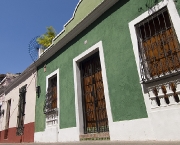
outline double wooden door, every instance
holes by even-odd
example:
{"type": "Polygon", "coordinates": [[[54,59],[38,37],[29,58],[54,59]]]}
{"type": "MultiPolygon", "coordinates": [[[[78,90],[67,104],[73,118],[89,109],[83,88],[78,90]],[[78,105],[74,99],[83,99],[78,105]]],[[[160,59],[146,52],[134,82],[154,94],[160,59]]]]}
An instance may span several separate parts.
{"type": "Polygon", "coordinates": [[[104,89],[103,84],[101,67],[100,62],[99,53],[97,53],[95,54],[89,58],[81,62],[81,70],[82,90],[82,103],[83,107],[84,123],[84,133],[90,133],[105,132],[109,131],[108,123],[108,119],[106,110],[106,106],[104,93],[104,89]]]}

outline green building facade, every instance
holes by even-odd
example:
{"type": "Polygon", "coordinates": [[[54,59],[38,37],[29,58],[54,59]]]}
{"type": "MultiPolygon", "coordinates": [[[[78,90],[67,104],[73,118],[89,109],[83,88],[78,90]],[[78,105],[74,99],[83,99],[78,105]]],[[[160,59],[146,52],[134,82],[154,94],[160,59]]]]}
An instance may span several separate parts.
{"type": "MultiPolygon", "coordinates": [[[[156,120],[158,115],[157,111],[152,110],[151,105],[153,100],[149,99],[149,89],[157,83],[142,82],[141,68],[139,67],[138,48],[136,52],[135,45],[138,40],[136,35],[134,44],[132,39],[135,35],[132,33],[136,31],[136,21],[139,25],[138,19],[148,14],[147,18],[149,18],[166,7],[168,12],[172,9],[171,7],[176,6],[176,11],[179,11],[180,2],[171,0],[158,1],[152,0],[94,0],[90,1],[86,0],[81,0],[78,4],[73,17],[66,25],[64,29],[53,41],[51,46],[47,48],[37,61],[37,85],[40,89],[40,93],[37,96],[36,102],[35,123],[35,142],[53,142],[74,141],[94,139],[127,140],[161,140],[161,136],[154,134],[154,128],[159,125],[154,123],[153,119],[156,120]],[[152,113],[156,111],[156,116],[152,113]]],[[[174,136],[175,140],[179,137],[174,136]]],[[[173,139],[171,136],[167,139],[173,139]]]]}

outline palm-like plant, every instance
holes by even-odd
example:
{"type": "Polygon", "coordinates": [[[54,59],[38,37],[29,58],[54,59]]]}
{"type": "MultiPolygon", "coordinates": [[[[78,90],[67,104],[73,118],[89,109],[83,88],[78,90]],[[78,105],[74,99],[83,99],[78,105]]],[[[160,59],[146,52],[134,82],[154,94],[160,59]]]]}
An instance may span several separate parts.
{"type": "Polygon", "coordinates": [[[52,42],[52,40],[56,35],[56,33],[53,27],[51,26],[49,27],[47,27],[47,32],[39,37],[38,36],[37,41],[44,49],[50,46],[52,42]]]}

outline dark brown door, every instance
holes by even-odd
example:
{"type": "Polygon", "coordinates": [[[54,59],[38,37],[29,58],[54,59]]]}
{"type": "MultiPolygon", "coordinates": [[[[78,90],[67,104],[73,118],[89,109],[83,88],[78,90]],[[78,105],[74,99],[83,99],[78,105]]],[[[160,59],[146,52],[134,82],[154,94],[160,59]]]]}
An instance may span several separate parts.
{"type": "Polygon", "coordinates": [[[57,107],[57,76],[53,78],[52,77],[51,82],[52,96],[52,103],[51,106],[52,104],[52,109],[58,108],[57,107]]]}
{"type": "Polygon", "coordinates": [[[6,118],[6,122],[4,135],[4,139],[8,139],[9,123],[10,119],[10,112],[11,104],[11,100],[12,99],[8,100],[7,105],[6,118]]]}
{"type": "Polygon", "coordinates": [[[89,133],[104,132],[109,131],[107,114],[106,109],[106,105],[105,100],[104,91],[101,68],[99,56],[99,53],[97,53],[95,54],[89,58],[83,61],[80,66],[81,66],[82,89],[82,91],[83,109],[84,117],[84,131],[85,133],[89,133]]]}

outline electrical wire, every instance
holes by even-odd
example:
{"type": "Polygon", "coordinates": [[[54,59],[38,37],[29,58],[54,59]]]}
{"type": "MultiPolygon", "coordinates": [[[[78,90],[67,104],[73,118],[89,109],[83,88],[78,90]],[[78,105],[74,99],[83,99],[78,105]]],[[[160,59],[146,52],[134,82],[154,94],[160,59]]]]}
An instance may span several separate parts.
{"type": "MultiPolygon", "coordinates": [[[[9,120],[10,120],[15,111],[19,104],[19,102],[18,102],[13,111],[9,111],[11,112],[8,120],[7,119],[5,125],[6,125],[8,121],[9,120]]],[[[34,80],[36,76],[36,72],[34,72],[33,75],[34,75],[31,80],[29,84],[27,85],[26,90],[28,89],[31,84],[33,80],[33,78],[34,80]]],[[[2,130],[2,124],[5,119],[4,119],[0,121],[1,125],[1,132],[2,130]]],[[[6,102],[7,102],[7,101],[6,100],[6,102]]],[[[3,115],[3,117],[4,117],[4,116],[3,115]]],[[[6,129],[6,128],[5,127],[5,129],[6,129]]]]}
{"type": "MultiPolygon", "coordinates": [[[[37,68],[36,63],[36,61],[38,57],[38,50],[40,46],[37,42],[36,39],[40,36],[37,36],[35,37],[31,40],[29,44],[29,50],[28,48],[29,52],[29,53],[31,57],[31,59],[32,59],[34,63],[33,66],[34,64],[37,68]]],[[[19,104],[19,100],[13,111],[10,111],[10,115],[9,118],[10,119],[6,119],[5,128],[6,130],[6,125],[8,121],[9,120],[10,120],[12,116],[17,108],[19,104]]],[[[27,85],[26,90],[28,89],[31,84],[34,78],[35,80],[36,76],[36,70],[35,73],[33,68],[33,73],[34,71],[33,75],[34,75],[29,84],[27,85]]],[[[5,119],[1,119],[3,120],[0,120],[1,128],[1,132],[2,130],[2,124],[5,119]]],[[[15,81],[17,81],[16,79],[15,81]]],[[[36,84],[36,81],[35,82],[36,84]]],[[[4,115],[3,116],[4,118],[4,115]]]]}

